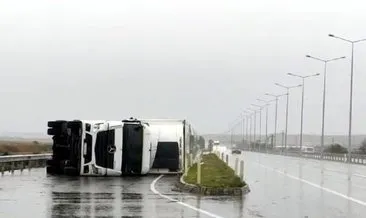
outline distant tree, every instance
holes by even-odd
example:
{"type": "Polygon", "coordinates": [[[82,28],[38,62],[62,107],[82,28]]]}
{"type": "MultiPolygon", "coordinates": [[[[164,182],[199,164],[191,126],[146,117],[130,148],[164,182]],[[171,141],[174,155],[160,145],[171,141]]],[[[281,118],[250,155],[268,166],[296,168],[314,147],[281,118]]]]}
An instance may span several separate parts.
{"type": "Polygon", "coordinates": [[[362,154],[366,154],[366,140],[365,138],[362,142],[360,147],[359,148],[359,149],[362,154]]]}
{"type": "Polygon", "coordinates": [[[333,144],[329,146],[324,149],[324,152],[329,153],[334,153],[343,154],[348,152],[347,148],[344,147],[339,144],[333,144]]]}
{"type": "Polygon", "coordinates": [[[33,141],[32,143],[36,145],[40,144],[39,143],[38,141],[33,141]]]}
{"type": "Polygon", "coordinates": [[[201,149],[203,149],[205,146],[205,140],[203,136],[199,136],[198,143],[199,144],[201,149]]]}
{"type": "Polygon", "coordinates": [[[213,147],[213,145],[214,141],[211,139],[209,139],[208,144],[208,150],[211,151],[212,151],[213,147]]]}
{"type": "Polygon", "coordinates": [[[259,148],[261,151],[265,151],[266,149],[266,144],[265,143],[261,143],[259,144],[259,148]]]}

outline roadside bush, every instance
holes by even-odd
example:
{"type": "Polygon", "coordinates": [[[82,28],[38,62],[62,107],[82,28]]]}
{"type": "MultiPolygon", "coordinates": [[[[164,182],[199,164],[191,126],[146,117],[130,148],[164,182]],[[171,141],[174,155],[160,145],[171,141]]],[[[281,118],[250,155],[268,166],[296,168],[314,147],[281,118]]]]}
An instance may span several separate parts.
{"type": "Polygon", "coordinates": [[[324,152],[329,153],[336,153],[341,154],[348,153],[348,149],[344,147],[339,144],[333,144],[329,146],[324,149],[324,152]]]}
{"type": "Polygon", "coordinates": [[[360,153],[365,154],[366,154],[366,140],[365,138],[362,142],[360,147],[359,148],[360,153]]]}

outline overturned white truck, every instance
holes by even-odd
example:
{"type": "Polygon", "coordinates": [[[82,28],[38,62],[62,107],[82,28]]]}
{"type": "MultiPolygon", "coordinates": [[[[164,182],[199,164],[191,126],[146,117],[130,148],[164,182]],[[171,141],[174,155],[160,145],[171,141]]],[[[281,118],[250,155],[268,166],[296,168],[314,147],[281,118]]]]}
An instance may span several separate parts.
{"type": "Polygon", "coordinates": [[[51,174],[60,174],[90,176],[112,176],[135,175],[145,175],[152,169],[166,169],[171,172],[181,173],[184,169],[185,163],[185,155],[196,150],[196,136],[190,125],[184,120],[139,120],[131,118],[132,119],[119,121],[87,120],[61,121],[48,121],[48,134],[52,135],[53,143],[53,154],[52,159],[47,162],[47,172],[51,174]]]}

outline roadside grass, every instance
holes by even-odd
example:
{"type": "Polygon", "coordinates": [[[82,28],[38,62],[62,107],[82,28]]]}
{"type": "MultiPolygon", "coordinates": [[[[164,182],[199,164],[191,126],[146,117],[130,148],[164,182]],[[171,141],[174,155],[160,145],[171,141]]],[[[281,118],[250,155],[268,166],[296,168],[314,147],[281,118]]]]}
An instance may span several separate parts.
{"type": "Polygon", "coordinates": [[[0,141],[0,156],[3,155],[27,154],[33,154],[48,153],[52,152],[52,145],[49,143],[43,143],[36,141],[0,141]]]}
{"type": "MultiPolygon", "coordinates": [[[[222,188],[231,187],[243,187],[245,184],[245,182],[242,182],[239,177],[235,174],[234,170],[230,168],[227,164],[220,159],[214,154],[207,154],[202,156],[202,162],[205,162],[201,166],[201,182],[200,186],[209,187],[224,187],[222,188]]],[[[193,164],[188,171],[187,175],[183,178],[186,183],[197,185],[197,164],[193,164]]]]}

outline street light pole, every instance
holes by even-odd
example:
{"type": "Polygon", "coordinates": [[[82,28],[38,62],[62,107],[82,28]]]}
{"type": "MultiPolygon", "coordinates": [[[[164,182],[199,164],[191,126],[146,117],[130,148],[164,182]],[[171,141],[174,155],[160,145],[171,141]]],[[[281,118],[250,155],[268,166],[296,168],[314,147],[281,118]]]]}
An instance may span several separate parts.
{"type": "Polygon", "coordinates": [[[233,141],[233,126],[230,131],[230,146],[232,149],[233,141]]]}
{"type": "Polygon", "coordinates": [[[249,110],[253,112],[254,118],[254,127],[253,136],[254,146],[256,142],[256,113],[257,111],[256,110],[248,109],[249,110]]]}
{"type": "Polygon", "coordinates": [[[274,147],[276,147],[277,143],[277,125],[278,109],[278,101],[279,97],[286,95],[287,94],[275,95],[269,93],[265,93],[265,95],[275,97],[274,101],[276,102],[275,105],[275,117],[274,132],[274,147]]]}
{"type": "Polygon", "coordinates": [[[268,150],[268,145],[267,147],[268,141],[268,109],[270,104],[268,104],[272,101],[276,101],[275,100],[267,101],[261,99],[257,99],[258,101],[263,102],[265,103],[266,111],[266,120],[265,135],[265,139],[266,147],[268,150]]]}
{"type": "Polygon", "coordinates": [[[251,105],[259,108],[259,113],[260,117],[259,122],[259,143],[261,144],[262,133],[261,130],[262,118],[261,120],[262,116],[262,110],[264,106],[256,105],[257,104],[253,104],[251,105]]]}
{"type": "Polygon", "coordinates": [[[286,107],[286,117],[285,132],[286,132],[285,137],[285,145],[284,150],[285,148],[285,154],[287,154],[287,142],[288,126],[288,118],[289,102],[289,89],[287,89],[287,93],[286,100],[287,98],[286,102],[287,100],[286,107]]]}
{"type": "Polygon", "coordinates": [[[286,113],[286,120],[285,133],[285,137],[284,141],[285,145],[285,152],[287,155],[287,142],[288,126],[288,116],[289,100],[289,90],[293,88],[299,87],[302,85],[292,86],[285,86],[281,84],[277,83],[274,84],[280,87],[285,88],[287,92],[287,94],[286,92],[287,96],[286,113]]]}
{"type": "Polygon", "coordinates": [[[243,121],[242,126],[243,124],[242,128],[243,134],[242,132],[243,136],[243,146],[245,146],[245,142],[249,139],[247,138],[248,128],[248,116],[245,114],[249,112],[245,111],[243,113],[243,119],[242,123],[243,121]]]}
{"type": "Polygon", "coordinates": [[[303,76],[291,73],[288,73],[289,76],[292,76],[297,77],[302,79],[302,96],[301,111],[300,134],[300,152],[299,150],[300,155],[302,154],[301,151],[302,151],[303,139],[303,121],[304,103],[304,99],[305,83],[305,79],[311,77],[317,76],[321,75],[319,73],[305,76],[303,76]]]}
{"type": "Polygon", "coordinates": [[[351,149],[352,137],[351,139],[352,133],[352,118],[353,100],[353,83],[354,65],[354,44],[359,42],[366,41],[366,38],[364,39],[357,40],[353,41],[340,37],[336,36],[332,34],[330,34],[327,36],[339,39],[346,42],[351,43],[352,47],[351,65],[351,69],[350,88],[350,96],[349,115],[349,131],[348,150],[348,163],[351,163],[351,149]]]}
{"type": "Polygon", "coordinates": [[[253,140],[255,144],[256,142],[256,112],[255,110],[253,115],[254,117],[254,125],[253,128],[254,126],[253,131],[253,140]]]}
{"type": "MultiPolygon", "coordinates": [[[[234,137],[234,132],[237,126],[240,125],[241,119],[240,115],[239,118],[240,119],[235,119],[230,125],[229,123],[230,139],[230,145],[231,149],[233,147],[234,137]]],[[[239,138],[240,136],[240,131],[239,133],[239,138]]]]}
{"type": "Polygon", "coordinates": [[[246,126],[246,134],[245,132],[246,136],[245,139],[246,137],[246,142],[248,143],[249,142],[248,133],[249,127],[250,117],[248,116],[246,116],[246,121],[247,119],[246,126]]]}
{"type": "Polygon", "coordinates": [[[242,123],[242,142],[244,146],[245,136],[245,116],[243,116],[242,123]]]}
{"type": "Polygon", "coordinates": [[[323,94],[322,113],[322,120],[321,139],[321,159],[323,159],[324,142],[325,126],[325,111],[326,103],[325,105],[326,99],[326,85],[327,67],[327,63],[329,62],[338,60],[346,58],[345,56],[331,59],[323,59],[315,57],[308,55],[305,56],[308,58],[309,58],[320,61],[324,63],[324,67],[323,86],[323,94]]]}
{"type": "Polygon", "coordinates": [[[250,120],[249,125],[250,126],[249,133],[249,146],[251,149],[251,145],[253,138],[253,116],[252,118],[253,114],[250,114],[249,117],[250,120]]]}
{"type": "Polygon", "coordinates": [[[249,147],[251,147],[252,135],[252,126],[253,128],[252,121],[252,115],[249,116],[250,122],[249,123],[250,127],[249,132],[249,147]]]}

